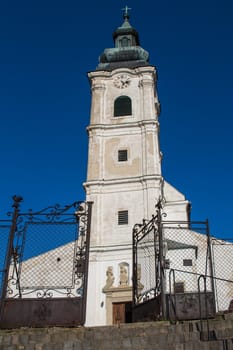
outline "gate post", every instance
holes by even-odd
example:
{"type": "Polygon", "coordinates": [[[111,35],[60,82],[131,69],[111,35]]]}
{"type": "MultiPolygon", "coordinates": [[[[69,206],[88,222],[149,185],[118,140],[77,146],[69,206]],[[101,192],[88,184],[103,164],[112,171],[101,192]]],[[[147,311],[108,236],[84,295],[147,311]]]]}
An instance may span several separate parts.
{"type": "Polygon", "coordinates": [[[19,214],[20,209],[19,211],[20,202],[24,199],[20,196],[13,195],[15,196],[11,197],[13,198],[14,202],[12,206],[14,210],[12,217],[12,222],[9,235],[9,240],[6,258],[4,278],[2,290],[2,302],[3,302],[7,295],[8,279],[11,261],[11,259],[13,251],[13,247],[14,237],[17,226],[17,221],[19,214]]]}
{"type": "Polygon", "coordinates": [[[91,227],[92,215],[92,208],[93,202],[87,202],[87,221],[86,234],[86,238],[85,265],[84,284],[84,295],[83,299],[82,316],[81,315],[82,319],[81,325],[85,325],[84,324],[86,321],[86,310],[87,298],[88,278],[89,264],[90,244],[91,227]]]}
{"type": "Polygon", "coordinates": [[[211,286],[213,294],[214,310],[215,313],[216,311],[216,302],[215,287],[214,274],[213,263],[212,246],[210,231],[209,226],[209,221],[207,220],[206,219],[207,237],[207,259],[209,259],[210,274],[211,278],[211,286]]]}
{"type": "Polygon", "coordinates": [[[159,239],[159,260],[160,276],[160,280],[161,300],[161,315],[163,320],[167,319],[166,318],[166,294],[165,296],[166,288],[165,284],[164,265],[164,239],[163,235],[162,216],[161,211],[162,207],[161,200],[159,200],[157,206],[157,220],[159,239]]]}

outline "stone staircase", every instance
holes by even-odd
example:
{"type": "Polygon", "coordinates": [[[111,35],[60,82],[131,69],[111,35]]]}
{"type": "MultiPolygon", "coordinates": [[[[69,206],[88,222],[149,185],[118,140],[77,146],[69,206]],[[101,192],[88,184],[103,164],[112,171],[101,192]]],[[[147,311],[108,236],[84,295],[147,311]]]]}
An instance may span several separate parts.
{"type": "Polygon", "coordinates": [[[204,322],[197,321],[178,323],[173,325],[168,322],[154,322],[127,324],[121,324],[118,326],[63,328],[23,328],[11,330],[0,330],[0,350],[127,350],[131,349],[138,350],[219,350],[233,350],[233,318],[232,314],[228,314],[213,320],[209,320],[209,326],[204,322]]]}

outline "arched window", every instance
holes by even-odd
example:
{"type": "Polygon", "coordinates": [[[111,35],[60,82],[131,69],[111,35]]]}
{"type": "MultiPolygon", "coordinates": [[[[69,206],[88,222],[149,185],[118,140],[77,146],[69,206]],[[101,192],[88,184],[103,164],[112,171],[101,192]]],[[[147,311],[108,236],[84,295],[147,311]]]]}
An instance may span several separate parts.
{"type": "Polygon", "coordinates": [[[131,99],[127,96],[119,96],[114,102],[114,117],[123,116],[132,115],[132,106],[131,99]]]}

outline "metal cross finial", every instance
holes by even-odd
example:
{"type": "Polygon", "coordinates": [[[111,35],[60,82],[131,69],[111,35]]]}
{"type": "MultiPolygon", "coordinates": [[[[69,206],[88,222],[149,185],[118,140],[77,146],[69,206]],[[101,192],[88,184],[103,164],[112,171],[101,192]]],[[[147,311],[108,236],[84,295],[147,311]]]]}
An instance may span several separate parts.
{"type": "Polygon", "coordinates": [[[123,15],[124,19],[129,19],[129,15],[128,11],[132,9],[133,8],[129,8],[126,4],[125,8],[122,9],[123,12],[124,10],[124,17],[123,15]]]}

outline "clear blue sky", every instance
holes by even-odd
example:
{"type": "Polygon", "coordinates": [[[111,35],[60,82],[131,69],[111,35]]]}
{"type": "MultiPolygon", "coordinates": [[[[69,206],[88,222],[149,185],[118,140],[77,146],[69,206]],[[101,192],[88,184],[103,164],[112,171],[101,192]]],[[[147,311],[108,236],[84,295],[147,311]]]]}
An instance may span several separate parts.
{"type": "Polygon", "coordinates": [[[1,2],[0,7],[0,159],[0,218],[10,209],[12,195],[21,194],[24,198],[23,208],[40,209],[48,205],[58,203],[67,204],[85,197],[81,184],[86,179],[87,149],[87,135],[85,129],[89,122],[90,108],[90,96],[87,72],[95,69],[100,54],[104,48],[113,46],[111,32],[122,23],[122,7],[126,5],[132,8],[130,22],[139,31],[141,46],[150,52],[150,64],[157,66],[159,76],[158,91],[162,109],[160,118],[161,128],[161,148],[164,155],[163,172],[165,179],[180,190],[192,204],[192,220],[209,219],[212,234],[224,237],[233,237],[232,217],[233,185],[233,163],[232,159],[233,143],[232,131],[233,127],[233,0],[157,1],[97,1],[10,0],[1,2]]]}

